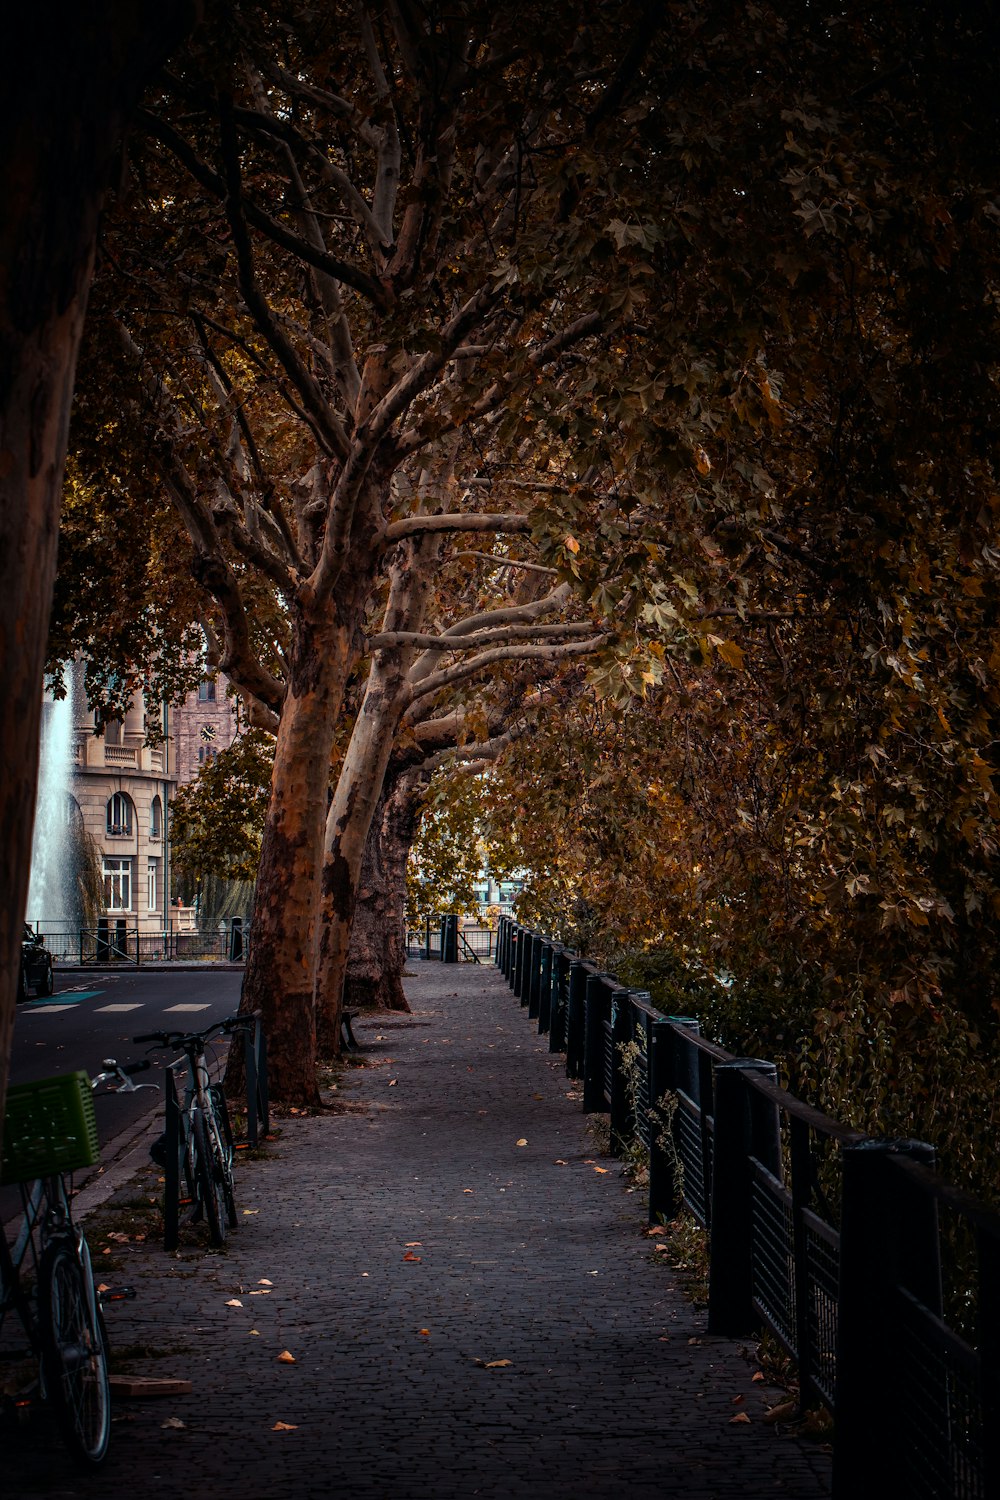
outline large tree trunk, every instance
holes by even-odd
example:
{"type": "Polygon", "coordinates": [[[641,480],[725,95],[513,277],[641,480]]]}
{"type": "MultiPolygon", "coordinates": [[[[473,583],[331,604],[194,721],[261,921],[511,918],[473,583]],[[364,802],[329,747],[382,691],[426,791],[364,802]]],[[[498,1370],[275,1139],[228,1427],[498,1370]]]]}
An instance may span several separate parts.
{"type": "Polygon", "coordinates": [[[157,7],[96,0],[77,7],[15,6],[7,17],[0,66],[0,587],[0,677],[4,706],[0,736],[0,832],[4,853],[0,878],[0,1117],[2,1121],[31,852],[42,679],[56,557],[61,491],[74,375],[93,264],[99,214],[126,122],[145,84],[193,19],[193,6],[164,0],[157,7]]]}
{"type": "MultiPolygon", "coordinates": [[[[408,674],[415,654],[412,645],[391,645],[374,651],[364,698],[343,762],[326,823],[316,984],[317,1045],[322,1056],[336,1055],[340,1045],[340,1022],[352,929],[365,850],[399,724],[409,704],[408,674]]],[[[385,633],[420,630],[431,583],[431,564],[441,548],[439,538],[429,537],[403,548],[393,564],[384,624],[385,633]]]]}
{"type": "MultiPolygon", "coordinates": [[[[268,1047],[270,1093],[278,1101],[317,1102],[315,1001],[316,919],[333,741],[352,651],[352,631],[342,625],[301,623],[278,731],[268,813],[263,834],[242,1007],[260,1013],[268,1047]]],[[[234,1049],[227,1085],[234,1089],[240,1076],[240,1062],[234,1049]]]]}
{"type": "Polygon", "coordinates": [[[406,866],[421,814],[421,787],[415,787],[403,779],[390,788],[388,782],[366,846],[353,927],[344,990],[344,1004],[346,1008],[409,1011],[402,982],[406,959],[406,924],[405,920],[406,866]]]}

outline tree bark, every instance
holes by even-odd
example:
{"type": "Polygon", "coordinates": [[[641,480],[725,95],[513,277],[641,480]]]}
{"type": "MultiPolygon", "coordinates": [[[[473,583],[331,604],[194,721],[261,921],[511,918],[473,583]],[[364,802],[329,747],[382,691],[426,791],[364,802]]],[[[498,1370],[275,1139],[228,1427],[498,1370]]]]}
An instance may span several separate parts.
{"type": "Polygon", "coordinates": [[[122,0],[96,0],[80,7],[15,7],[8,18],[0,68],[0,467],[0,673],[5,709],[0,730],[0,835],[4,851],[0,881],[0,1121],[6,1086],[30,860],[36,783],[42,679],[56,558],[62,482],[75,369],[93,266],[99,214],[128,118],[147,82],[194,19],[194,6],[165,0],[160,5],[137,7],[122,0]]]}
{"type": "MultiPolygon", "coordinates": [[[[408,674],[416,651],[411,645],[377,650],[373,656],[364,698],[342,765],[327,819],[321,885],[320,927],[316,976],[317,1044],[321,1055],[336,1055],[340,1045],[340,1018],[359,883],[366,848],[398,727],[409,702],[408,674]]],[[[432,537],[407,546],[393,564],[385,628],[398,631],[404,623],[420,629],[431,583],[431,560],[438,554],[438,541],[432,537]]]]}
{"type": "Polygon", "coordinates": [[[344,987],[344,1007],[351,1009],[381,1009],[409,1012],[402,981],[406,958],[405,887],[407,862],[421,814],[421,792],[402,780],[390,788],[387,784],[366,843],[344,987]]]}
{"type": "MultiPolygon", "coordinates": [[[[242,1008],[258,1012],[267,1038],[270,1092],[276,1101],[319,1102],[316,1075],[316,1031],[314,1002],[317,906],[334,734],[352,653],[352,629],[341,623],[301,622],[278,730],[268,812],[263,835],[242,1008]]],[[[226,1086],[236,1089],[241,1064],[234,1052],[226,1086]]]]}

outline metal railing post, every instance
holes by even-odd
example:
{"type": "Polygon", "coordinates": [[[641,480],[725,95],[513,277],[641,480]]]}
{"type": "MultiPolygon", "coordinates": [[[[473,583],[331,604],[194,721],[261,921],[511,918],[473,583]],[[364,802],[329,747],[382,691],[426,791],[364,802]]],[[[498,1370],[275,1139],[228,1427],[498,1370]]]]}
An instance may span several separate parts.
{"type": "Polygon", "coordinates": [[[605,976],[591,973],[587,978],[585,994],[584,1012],[583,1093],[583,1108],[586,1113],[603,1112],[605,1108],[604,1091],[604,1049],[602,993],[605,981],[605,976]]]}
{"type": "Polygon", "coordinates": [[[181,1137],[180,1128],[180,1109],[173,1070],[168,1066],[164,1070],[165,1125],[164,1206],[164,1249],[169,1252],[177,1249],[179,1242],[180,1170],[181,1137]]]}
{"type": "Polygon", "coordinates": [[[565,1027],[566,1074],[571,1079],[580,1079],[583,1074],[585,1051],[585,1033],[586,993],[588,978],[594,969],[585,961],[576,957],[570,959],[567,1007],[565,1027]]]}
{"type": "Polygon", "coordinates": [[[629,1081],[627,1060],[623,1052],[632,1038],[632,1018],[630,992],[623,987],[612,990],[610,1002],[611,1044],[612,1050],[610,1100],[610,1148],[613,1155],[621,1155],[627,1147],[634,1134],[634,1124],[629,1106],[629,1081]]]}
{"type": "Polygon", "coordinates": [[[526,1000],[529,1019],[537,1020],[539,1012],[541,958],[543,939],[539,933],[533,933],[531,943],[529,981],[526,994],[522,996],[522,1004],[526,1000]]]}
{"type": "Polygon", "coordinates": [[[754,1071],[777,1083],[776,1065],[760,1059],[738,1059],[715,1066],[714,1138],[711,1206],[708,1333],[733,1337],[755,1332],[760,1322],[753,1304],[753,1202],[751,1157],[755,1157],[771,1171],[781,1172],[780,1134],[777,1107],[762,1098],[753,1101],[745,1075],[754,1071]]]}
{"type": "Polygon", "coordinates": [[[537,1008],[538,1028],[539,1034],[547,1034],[550,1028],[551,1012],[551,992],[553,965],[553,944],[547,940],[542,942],[540,954],[538,1002],[537,1008]]]}
{"type": "Polygon", "coordinates": [[[677,1058],[679,1040],[673,1028],[681,1025],[698,1034],[699,1023],[693,1020],[672,1017],[653,1021],[647,1059],[650,1118],[650,1143],[648,1217],[651,1224],[672,1219],[679,1213],[683,1202],[683,1171],[677,1137],[678,1127],[676,1116],[668,1123],[661,1101],[677,1090],[680,1071],[677,1058]]]}
{"type": "Polygon", "coordinates": [[[870,1140],[844,1148],[835,1404],[837,1434],[833,1474],[833,1500],[878,1500],[895,1491],[900,1465],[901,1424],[895,1396],[905,1385],[902,1370],[908,1360],[899,1336],[899,1318],[895,1310],[902,1285],[933,1313],[940,1313],[942,1300],[937,1205],[932,1195],[915,1192],[892,1167],[891,1157],[902,1154],[930,1167],[934,1165],[934,1147],[912,1140],[870,1140]],[[872,1411],[872,1379],[878,1371],[879,1408],[876,1420],[872,1411]]]}

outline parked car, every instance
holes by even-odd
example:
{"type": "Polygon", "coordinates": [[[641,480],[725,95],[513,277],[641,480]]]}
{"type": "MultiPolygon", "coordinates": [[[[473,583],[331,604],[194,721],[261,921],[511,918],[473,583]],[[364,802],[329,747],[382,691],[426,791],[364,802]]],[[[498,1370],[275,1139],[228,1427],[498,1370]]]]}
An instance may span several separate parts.
{"type": "Polygon", "coordinates": [[[46,947],[42,936],[34,932],[29,924],[25,922],[23,938],[18,999],[27,1001],[33,989],[37,995],[46,996],[53,994],[54,984],[54,969],[52,955],[46,947]]]}

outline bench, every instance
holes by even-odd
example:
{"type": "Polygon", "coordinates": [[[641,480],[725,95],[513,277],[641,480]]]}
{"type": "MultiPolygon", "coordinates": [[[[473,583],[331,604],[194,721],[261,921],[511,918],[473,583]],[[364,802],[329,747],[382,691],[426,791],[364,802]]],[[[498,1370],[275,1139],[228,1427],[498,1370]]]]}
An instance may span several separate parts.
{"type": "Polygon", "coordinates": [[[353,1033],[352,1023],[357,1017],[359,1013],[353,1010],[343,1010],[341,1018],[342,1049],[354,1053],[358,1053],[361,1049],[353,1033]]]}

